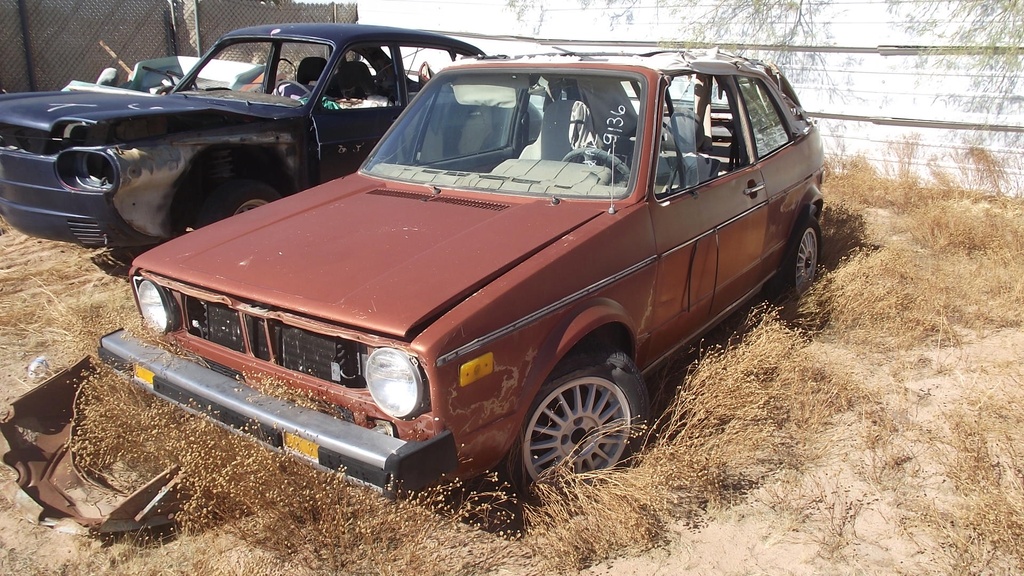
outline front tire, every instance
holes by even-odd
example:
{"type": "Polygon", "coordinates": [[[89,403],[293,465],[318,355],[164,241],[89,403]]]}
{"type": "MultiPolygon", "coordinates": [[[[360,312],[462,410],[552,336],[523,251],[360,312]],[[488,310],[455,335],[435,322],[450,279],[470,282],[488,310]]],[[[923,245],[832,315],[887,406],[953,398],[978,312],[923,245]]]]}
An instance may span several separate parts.
{"type": "Polygon", "coordinates": [[[276,190],[267,184],[253,180],[242,179],[229,181],[220,185],[205,200],[196,218],[194,227],[198,228],[269,203],[281,198],[276,190]]]}
{"type": "Polygon", "coordinates": [[[612,467],[627,459],[639,443],[638,430],[649,420],[650,404],[647,391],[639,371],[630,357],[618,350],[572,355],[562,362],[542,388],[531,406],[521,435],[520,449],[513,456],[521,470],[522,479],[527,482],[537,481],[549,470],[565,461],[577,473],[612,467]]]}

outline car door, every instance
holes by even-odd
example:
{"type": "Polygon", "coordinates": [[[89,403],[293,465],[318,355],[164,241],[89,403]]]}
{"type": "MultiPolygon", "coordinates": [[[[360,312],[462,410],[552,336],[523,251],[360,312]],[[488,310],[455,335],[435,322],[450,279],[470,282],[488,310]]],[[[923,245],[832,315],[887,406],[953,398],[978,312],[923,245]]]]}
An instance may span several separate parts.
{"type": "Polygon", "coordinates": [[[689,74],[675,77],[665,92],[658,152],[650,209],[659,258],[652,337],[652,352],[668,352],[679,342],[687,340],[704,329],[715,316],[743,293],[743,280],[756,272],[763,240],[763,214],[758,214],[760,171],[750,163],[735,99],[724,81],[709,75],[689,74]]]}
{"type": "Polygon", "coordinates": [[[724,167],[719,169],[719,176],[707,186],[704,193],[708,197],[707,208],[714,216],[719,254],[711,316],[716,317],[757,289],[761,279],[760,265],[763,253],[765,232],[767,225],[767,196],[764,191],[764,179],[759,167],[752,162],[748,124],[743,115],[733,76],[713,76],[709,81],[697,85],[694,99],[699,120],[710,135],[710,144],[706,141],[702,144],[711,158],[719,159],[724,167]]]}
{"type": "Polygon", "coordinates": [[[432,75],[458,58],[476,54],[444,45],[382,42],[356,44],[345,49],[329,74],[319,100],[312,111],[312,122],[314,154],[320,161],[319,176],[321,183],[356,171],[373,147],[432,75]]]}
{"type": "Polygon", "coordinates": [[[311,113],[313,156],[319,159],[319,182],[325,182],[354,172],[406,105],[407,91],[394,89],[401,74],[400,61],[396,62],[393,47],[383,44],[362,44],[348,47],[325,75],[326,80],[311,113]]]}

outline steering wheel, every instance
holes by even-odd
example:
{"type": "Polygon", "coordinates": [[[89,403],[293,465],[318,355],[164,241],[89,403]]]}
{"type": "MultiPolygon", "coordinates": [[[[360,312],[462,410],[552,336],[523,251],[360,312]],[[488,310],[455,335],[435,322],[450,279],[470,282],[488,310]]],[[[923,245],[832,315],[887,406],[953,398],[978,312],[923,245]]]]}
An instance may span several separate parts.
{"type": "Polygon", "coordinates": [[[274,94],[280,96],[304,98],[309,96],[311,91],[310,88],[298,82],[290,80],[281,80],[274,89],[274,94]]]}
{"type": "Polygon", "coordinates": [[[625,178],[628,178],[630,174],[630,168],[625,162],[612,154],[600,148],[575,148],[567,153],[561,161],[583,163],[592,160],[596,161],[598,165],[606,167],[618,173],[625,178]]]}

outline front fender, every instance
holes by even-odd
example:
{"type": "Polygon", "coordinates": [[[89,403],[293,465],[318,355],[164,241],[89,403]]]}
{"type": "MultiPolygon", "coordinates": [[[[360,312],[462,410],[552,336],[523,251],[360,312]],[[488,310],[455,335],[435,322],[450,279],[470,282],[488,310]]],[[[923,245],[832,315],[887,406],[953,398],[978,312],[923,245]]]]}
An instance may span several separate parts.
{"type": "Polygon", "coordinates": [[[168,145],[146,148],[118,148],[113,153],[120,175],[119,187],[113,197],[113,204],[122,218],[138,231],[151,237],[166,238],[172,236],[170,208],[175,193],[177,181],[190,164],[196,152],[195,148],[188,148],[168,145]]]}
{"type": "Polygon", "coordinates": [[[523,400],[528,405],[560,361],[566,357],[584,338],[602,326],[611,325],[619,325],[625,329],[629,337],[629,350],[623,350],[633,358],[635,354],[636,330],[625,308],[617,302],[608,298],[595,298],[578,304],[565,313],[562,318],[547,334],[538,350],[537,356],[525,378],[523,400]]]}

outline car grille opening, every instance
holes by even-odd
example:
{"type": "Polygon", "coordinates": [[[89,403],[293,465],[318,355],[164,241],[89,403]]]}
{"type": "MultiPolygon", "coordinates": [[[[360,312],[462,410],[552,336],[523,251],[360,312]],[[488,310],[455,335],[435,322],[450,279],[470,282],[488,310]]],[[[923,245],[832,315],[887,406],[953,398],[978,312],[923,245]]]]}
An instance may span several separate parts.
{"type": "Polygon", "coordinates": [[[7,124],[0,124],[0,148],[19,149],[33,154],[44,155],[54,153],[55,150],[49,150],[52,140],[48,131],[7,124]]]}
{"type": "Polygon", "coordinates": [[[367,351],[365,346],[357,342],[338,337],[325,335],[242,312],[225,305],[183,295],[182,299],[186,317],[186,330],[190,334],[237,352],[248,354],[261,360],[274,363],[284,368],[348,387],[365,388],[362,367],[367,351]]]}
{"type": "Polygon", "coordinates": [[[208,309],[209,325],[209,337],[211,341],[239,352],[244,351],[244,343],[242,339],[240,322],[237,314],[228,308],[220,305],[210,305],[208,309]]]}
{"type": "Polygon", "coordinates": [[[339,382],[360,378],[359,369],[360,364],[358,346],[353,342],[312,333],[298,328],[283,325],[271,327],[280,335],[273,340],[280,342],[280,361],[281,365],[292,370],[305,373],[328,381],[339,382]]]}

